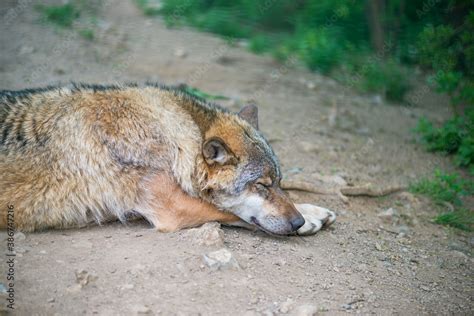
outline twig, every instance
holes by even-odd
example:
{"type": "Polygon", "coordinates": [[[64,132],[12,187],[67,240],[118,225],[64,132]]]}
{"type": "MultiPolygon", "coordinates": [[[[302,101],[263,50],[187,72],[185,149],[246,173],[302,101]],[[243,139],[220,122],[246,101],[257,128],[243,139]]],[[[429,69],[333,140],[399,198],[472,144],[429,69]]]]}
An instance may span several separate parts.
{"type": "Polygon", "coordinates": [[[330,190],[316,186],[315,184],[309,182],[294,180],[283,179],[280,184],[282,189],[287,190],[294,190],[308,192],[317,194],[328,195],[337,195],[344,203],[348,203],[348,198],[341,193],[339,189],[334,189],[330,190]]]}
{"type": "Polygon", "coordinates": [[[384,188],[377,188],[370,184],[359,186],[338,188],[330,189],[322,188],[310,182],[295,180],[283,179],[281,182],[281,188],[285,190],[294,190],[308,192],[317,194],[328,195],[336,195],[340,197],[343,202],[348,203],[348,196],[359,196],[376,197],[380,197],[406,190],[406,186],[391,186],[384,188]]]}
{"type": "Polygon", "coordinates": [[[361,196],[376,197],[380,197],[384,196],[401,191],[407,190],[405,186],[392,186],[384,188],[377,188],[372,185],[368,184],[363,186],[345,187],[340,189],[341,193],[348,196],[361,196]]]}
{"type": "Polygon", "coordinates": [[[309,192],[318,194],[333,195],[337,194],[337,192],[333,191],[323,188],[317,186],[312,183],[303,181],[293,180],[283,179],[280,184],[282,189],[289,190],[295,190],[309,192]]]}

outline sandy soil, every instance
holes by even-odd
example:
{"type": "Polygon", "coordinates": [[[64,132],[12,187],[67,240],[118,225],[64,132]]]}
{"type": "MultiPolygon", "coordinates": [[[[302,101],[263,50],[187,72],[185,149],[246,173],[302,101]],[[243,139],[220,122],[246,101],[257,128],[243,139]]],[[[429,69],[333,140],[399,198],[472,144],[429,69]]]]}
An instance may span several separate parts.
{"type": "MultiPolygon", "coordinates": [[[[202,246],[195,230],[166,234],[157,233],[144,223],[114,224],[74,230],[43,232],[16,236],[17,253],[15,269],[16,313],[22,315],[204,314],[270,315],[287,313],[304,315],[303,306],[329,315],[350,313],[415,315],[422,314],[473,314],[473,236],[432,224],[431,220],[439,211],[425,199],[403,192],[382,198],[351,198],[346,204],[335,196],[291,192],[296,201],[316,204],[335,210],[339,219],[331,228],[311,237],[273,238],[262,233],[233,228],[223,228],[224,245],[202,246]],[[236,269],[212,270],[203,262],[203,255],[223,247],[230,250],[240,267],[236,269]],[[396,215],[385,217],[379,215],[391,207],[396,215]]],[[[261,127],[278,153],[285,175],[327,184],[336,181],[345,181],[356,185],[369,182],[381,186],[404,184],[432,172],[436,166],[450,171],[452,164],[447,158],[426,153],[412,142],[411,129],[421,115],[440,120],[448,116],[445,100],[419,88],[420,102],[416,107],[388,104],[371,96],[363,96],[327,78],[306,71],[296,63],[278,64],[268,57],[252,55],[239,45],[229,46],[221,39],[189,29],[167,29],[159,18],[145,18],[131,1],[106,1],[105,7],[98,11],[94,42],[77,36],[77,31],[59,30],[40,21],[40,16],[29,1],[25,7],[13,0],[0,3],[1,22],[0,89],[16,89],[77,81],[99,83],[160,81],[167,84],[186,83],[211,93],[229,96],[232,100],[221,103],[236,111],[246,100],[254,100],[260,105],[261,127]]],[[[5,285],[6,264],[2,264],[2,280],[5,285]]],[[[6,245],[3,231],[0,240],[6,245]]]]}

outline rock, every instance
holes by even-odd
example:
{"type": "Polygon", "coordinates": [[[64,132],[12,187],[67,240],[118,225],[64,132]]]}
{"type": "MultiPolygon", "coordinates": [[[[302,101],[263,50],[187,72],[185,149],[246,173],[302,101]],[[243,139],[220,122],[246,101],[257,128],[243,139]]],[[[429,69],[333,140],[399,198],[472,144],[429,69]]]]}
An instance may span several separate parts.
{"type": "Polygon", "coordinates": [[[142,305],[138,304],[133,306],[132,305],[132,309],[135,314],[140,315],[147,314],[151,314],[152,312],[150,308],[145,305],[142,305]]]}
{"type": "Polygon", "coordinates": [[[298,145],[301,151],[308,153],[315,153],[319,152],[320,149],[318,145],[310,142],[305,141],[301,141],[298,145]]]}
{"type": "Polygon", "coordinates": [[[92,282],[97,280],[98,278],[97,276],[93,274],[89,274],[86,270],[78,270],[75,272],[76,278],[76,282],[82,287],[92,282]]]}
{"type": "Polygon", "coordinates": [[[378,214],[378,217],[384,221],[384,222],[391,223],[395,220],[393,219],[398,216],[398,214],[396,210],[392,208],[390,208],[378,214]]]}
{"type": "Polygon", "coordinates": [[[345,304],[341,305],[342,308],[346,310],[351,310],[352,309],[352,305],[348,304],[345,304]]]}
{"type": "Polygon", "coordinates": [[[303,304],[305,305],[301,305],[296,309],[295,314],[297,316],[312,316],[317,314],[318,310],[317,306],[309,304],[303,304]]]}
{"type": "Polygon", "coordinates": [[[274,316],[275,314],[272,310],[268,309],[267,309],[263,311],[262,310],[261,315],[264,316],[274,316]]]}
{"type": "Polygon", "coordinates": [[[420,202],[418,198],[413,194],[409,192],[400,192],[398,196],[403,201],[405,201],[412,205],[415,205],[419,203],[420,202]]]}
{"type": "Polygon", "coordinates": [[[381,96],[379,95],[374,95],[371,99],[371,101],[370,99],[371,104],[376,105],[381,105],[383,101],[381,96]]]}
{"type": "Polygon", "coordinates": [[[15,252],[18,254],[23,254],[29,251],[29,249],[22,247],[19,246],[15,247],[15,252]]]}
{"type": "Polygon", "coordinates": [[[249,46],[249,42],[246,40],[238,40],[236,43],[236,44],[238,47],[247,48],[249,46]]]}
{"type": "Polygon", "coordinates": [[[123,290],[130,290],[134,288],[134,285],[132,284],[125,284],[120,288],[123,290]]]}
{"type": "Polygon", "coordinates": [[[307,81],[306,83],[306,87],[311,90],[312,90],[316,88],[316,84],[315,83],[311,81],[307,81]]]}
{"type": "Polygon", "coordinates": [[[222,249],[206,254],[203,257],[204,263],[210,268],[214,270],[235,269],[239,269],[238,263],[229,250],[222,248],[222,249]]]}
{"type": "Polygon", "coordinates": [[[20,47],[19,54],[20,55],[32,54],[35,50],[35,48],[31,46],[24,45],[20,47]]]}
{"type": "Polygon", "coordinates": [[[405,225],[400,225],[396,227],[395,231],[400,235],[403,235],[401,236],[400,237],[408,235],[408,234],[410,231],[409,227],[405,225]]]}
{"type": "Polygon", "coordinates": [[[147,267],[141,264],[137,264],[133,266],[128,270],[126,271],[135,276],[136,276],[143,273],[147,271],[147,267]]]}
{"type": "Polygon", "coordinates": [[[424,291],[429,292],[431,292],[431,289],[429,287],[422,285],[421,284],[419,288],[424,291]]]}
{"type": "Polygon", "coordinates": [[[55,298],[50,298],[46,301],[49,303],[54,303],[55,302],[55,298]]]}
{"type": "Polygon", "coordinates": [[[383,251],[383,249],[381,245],[377,242],[375,244],[375,249],[379,251],[383,251]]]}
{"type": "Polygon", "coordinates": [[[356,130],[355,132],[360,135],[364,136],[368,136],[370,133],[370,129],[367,127],[361,127],[357,129],[356,130]]]}
{"type": "Polygon", "coordinates": [[[187,52],[184,49],[180,48],[178,49],[176,49],[174,53],[175,56],[181,58],[185,58],[187,56],[187,52]]]}
{"type": "Polygon", "coordinates": [[[200,245],[211,246],[222,246],[224,243],[224,233],[219,223],[215,222],[205,223],[205,224],[198,228],[191,229],[187,232],[191,235],[190,236],[196,243],[200,245]]]}
{"type": "Polygon", "coordinates": [[[279,311],[284,314],[288,313],[291,309],[293,304],[293,300],[289,298],[279,306],[279,311]]]}
{"type": "Polygon", "coordinates": [[[75,294],[81,291],[82,287],[80,284],[75,284],[71,286],[66,289],[66,290],[68,293],[75,294]]]}
{"type": "Polygon", "coordinates": [[[24,241],[26,238],[25,234],[21,232],[16,232],[14,235],[14,240],[17,241],[24,241]]]}

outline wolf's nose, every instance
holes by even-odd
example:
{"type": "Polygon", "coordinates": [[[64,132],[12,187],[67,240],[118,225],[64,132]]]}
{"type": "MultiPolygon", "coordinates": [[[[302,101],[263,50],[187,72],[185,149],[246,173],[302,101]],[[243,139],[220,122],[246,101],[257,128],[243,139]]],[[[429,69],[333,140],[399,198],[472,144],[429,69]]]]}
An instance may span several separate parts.
{"type": "Polygon", "coordinates": [[[290,221],[291,226],[293,231],[296,231],[305,224],[305,220],[302,215],[298,214],[298,215],[293,217],[290,221]]]}

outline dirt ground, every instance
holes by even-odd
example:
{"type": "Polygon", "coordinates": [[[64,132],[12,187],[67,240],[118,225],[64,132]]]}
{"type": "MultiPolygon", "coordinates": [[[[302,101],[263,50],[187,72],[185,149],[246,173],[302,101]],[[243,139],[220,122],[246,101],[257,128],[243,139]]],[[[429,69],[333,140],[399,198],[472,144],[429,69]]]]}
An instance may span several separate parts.
{"type": "MultiPolygon", "coordinates": [[[[398,314],[402,315],[441,314],[474,315],[473,236],[433,224],[431,220],[439,210],[426,199],[402,192],[381,198],[350,198],[346,204],[336,196],[291,192],[294,201],[312,203],[335,210],[339,218],[331,228],[310,237],[273,238],[263,233],[223,227],[224,245],[203,246],[195,230],[165,234],[156,232],[143,222],[119,223],[73,230],[43,232],[16,236],[15,315],[132,315],[136,314],[191,315],[277,315],[286,313],[305,315],[304,308],[324,314],[398,314]],[[223,247],[229,249],[240,267],[235,269],[212,270],[203,262],[203,255],[223,247]],[[390,207],[394,210],[394,215],[380,216],[390,207]]],[[[231,47],[224,40],[185,28],[168,30],[160,18],[145,18],[132,1],[105,1],[105,7],[98,11],[94,41],[79,37],[77,30],[61,30],[41,22],[39,13],[29,1],[2,1],[0,5],[1,26],[0,37],[0,89],[19,89],[74,81],[101,83],[158,81],[167,84],[186,83],[207,92],[232,97],[222,105],[236,110],[249,99],[259,103],[261,128],[268,137],[281,161],[284,175],[326,184],[344,181],[350,184],[372,183],[379,186],[408,183],[433,171],[437,167],[450,171],[452,164],[448,158],[427,153],[413,143],[411,131],[422,114],[438,121],[447,117],[446,100],[420,87],[413,93],[421,99],[416,106],[390,105],[377,97],[361,95],[329,78],[310,73],[291,60],[285,64],[277,64],[271,58],[253,55],[238,43],[231,47]]],[[[5,286],[6,264],[2,264],[2,281],[5,286]]],[[[0,240],[7,246],[3,231],[0,240]]]]}

